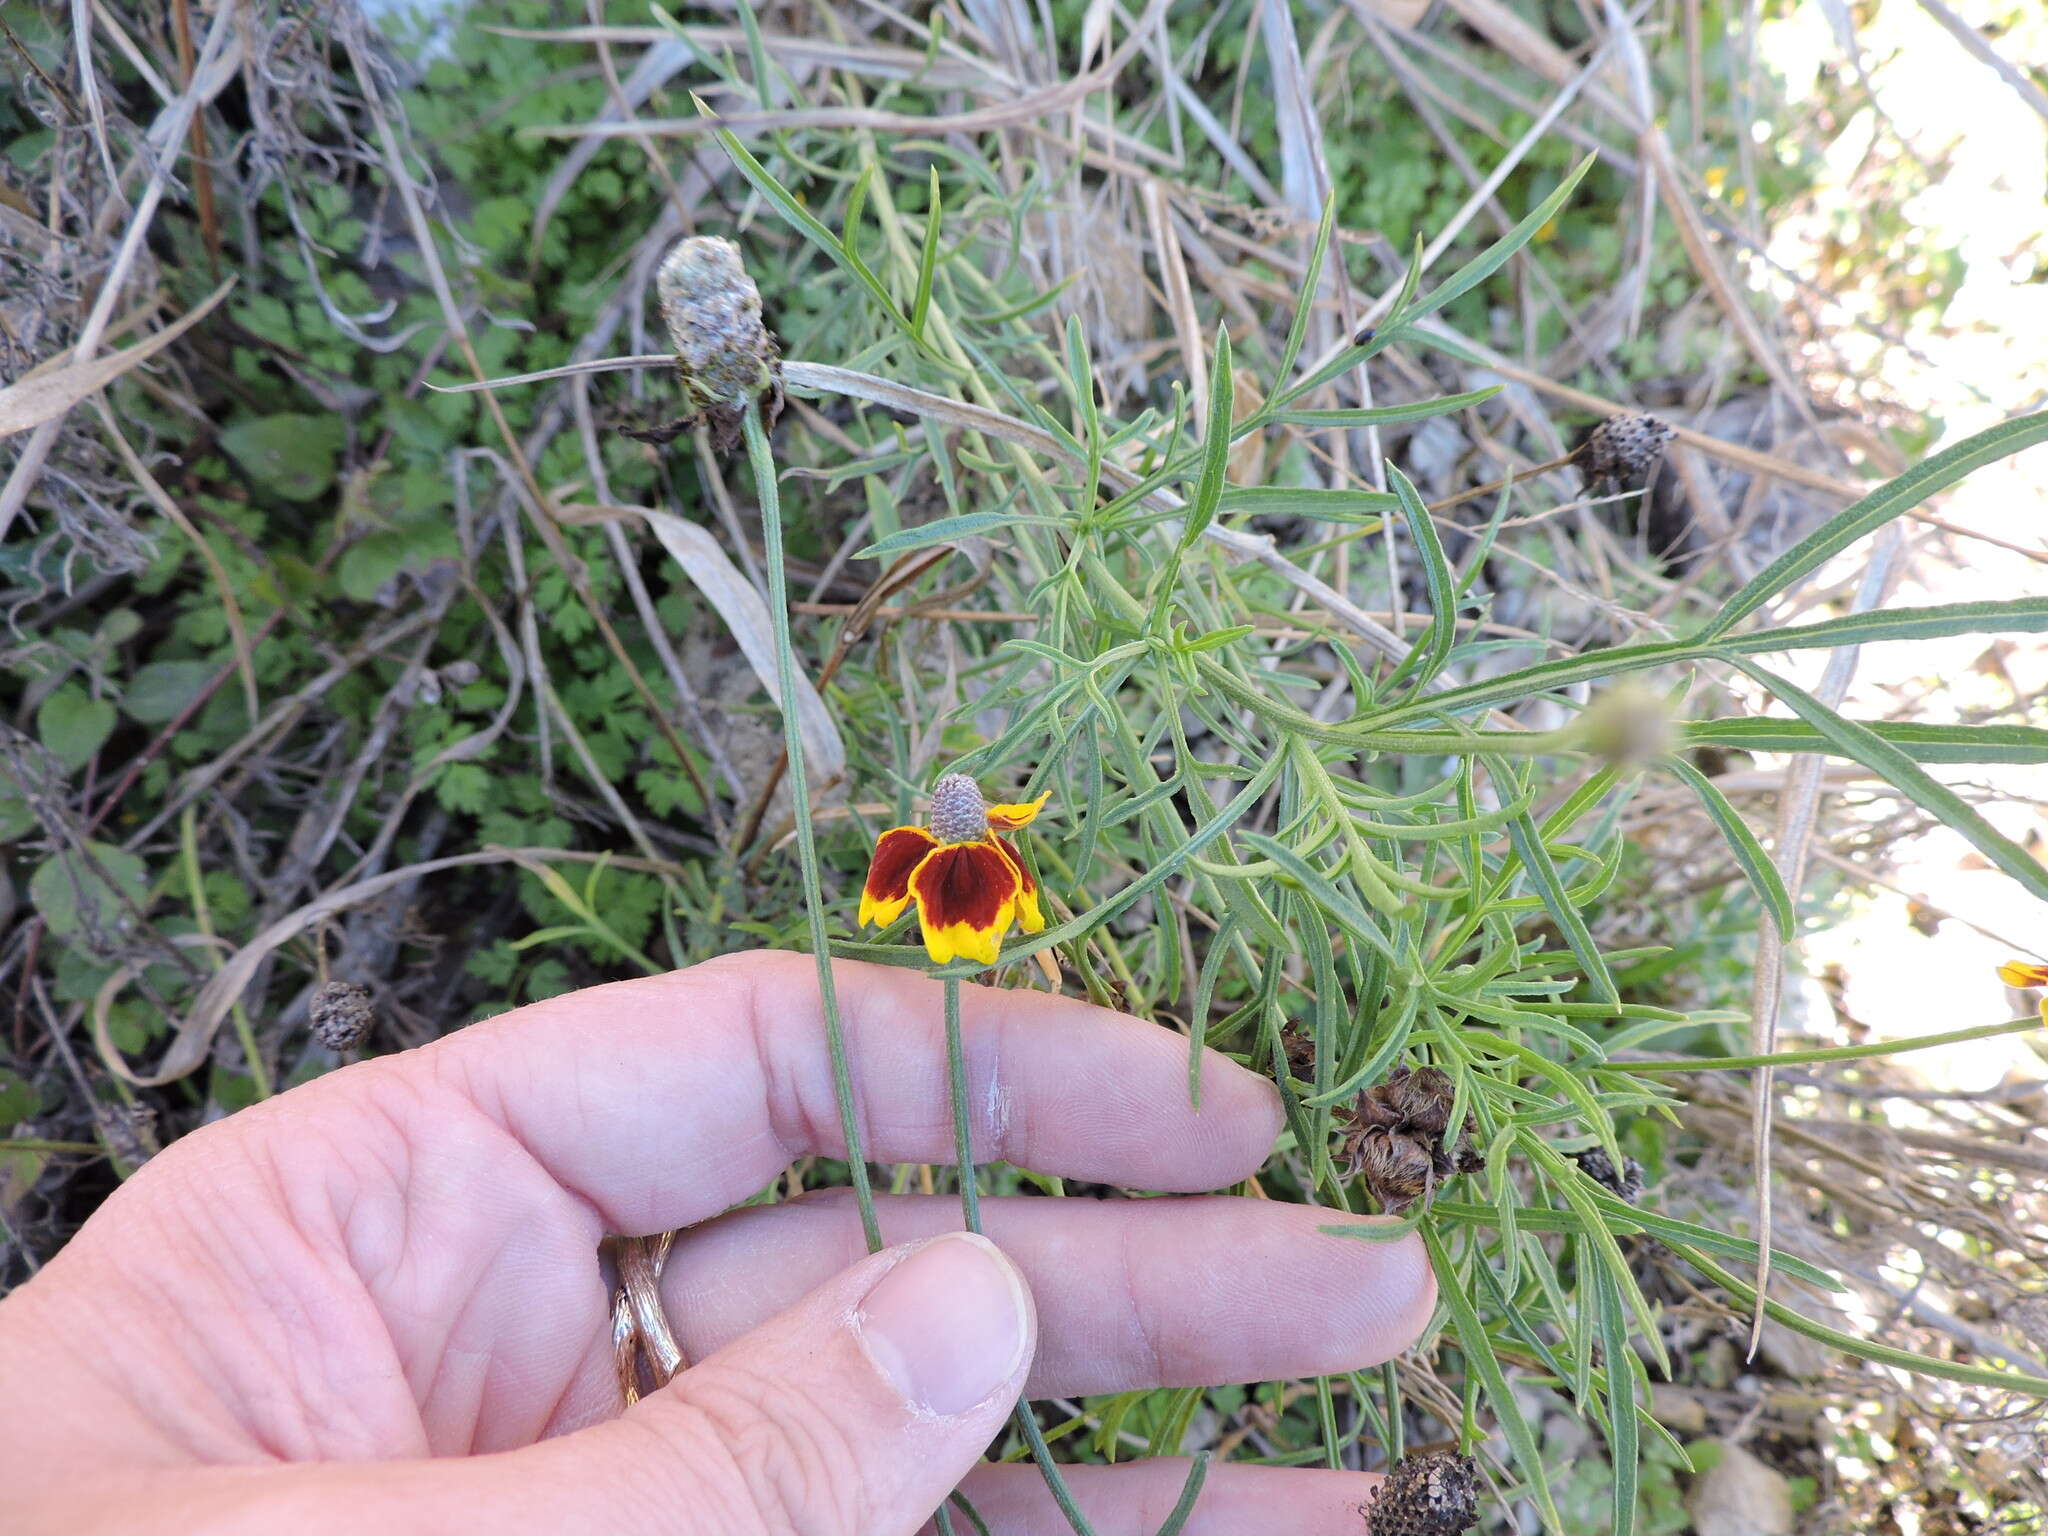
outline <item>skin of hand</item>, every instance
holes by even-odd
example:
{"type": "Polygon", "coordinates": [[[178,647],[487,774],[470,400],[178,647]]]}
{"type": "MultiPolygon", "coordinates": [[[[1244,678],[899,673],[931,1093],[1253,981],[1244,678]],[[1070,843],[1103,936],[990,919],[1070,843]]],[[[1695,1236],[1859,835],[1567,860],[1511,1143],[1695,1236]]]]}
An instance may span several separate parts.
{"type": "MultiPolygon", "coordinates": [[[[963,1233],[952,1196],[879,1199],[886,1250],[866,1256],[855,1206],[839,1193],[735,1210],[801,1156],[844,1156],[813,960],[765,951],[563,996],[469,1027],[426,1047],[349,1066],[180,1139],[120,1188],[41,1272],[0,1304],[0,1527],[10,1532],[601,1532],[608,1536],[911,1536],[958,1483],[997,1536],[1051,1536],[1068,1529],[1031,1466],[980,1463],[1017,1399],[1295,1377],[1366,1368],[1410,1345],[1432,1313],[1434,1286],[1416,1238],[1367,1243],[1319,1233],[1328,1211],[1249,1198],[984,1200],[985,1239],[963,1233]],[[622,1413],[613,1364],[603,1235],[681,1229],[662,1284],[691,1368],[622,1413]]],[[[1185,1041],[1166,1030],[1062,997],[966,987],[963,1022],[976,1155],[1070,1178],[1177,1192],[1216,1190],[1255,1173],[1283,1122],[1273,1085],[1212,1052],[1203,1062],[1201,1110],[1190,1107],[1185,1041]]],[[[842,963],[835,973],[867,1155],[881,1162],[949,1162],[953,1154],[939,983],[898,969],[842,963]]],[[[1220,1465],[1211,1471],[1187,1536],[1363,1536],[1369,1474],[1220,1465]]],[[[1174,1503],[1188,1464],[1167,1459],[1069,1472],[1098,1536],[1151,1536],[1174,1503]]]]}

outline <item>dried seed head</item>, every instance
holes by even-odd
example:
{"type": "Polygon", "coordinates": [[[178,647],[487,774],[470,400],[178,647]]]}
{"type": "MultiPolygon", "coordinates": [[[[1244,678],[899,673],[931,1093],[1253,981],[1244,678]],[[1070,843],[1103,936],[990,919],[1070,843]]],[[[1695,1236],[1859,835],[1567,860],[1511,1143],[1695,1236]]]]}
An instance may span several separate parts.
{"type": "Polygon", "coordinates": [[[1350,1148],[1351,1168],[1365,1183],[1369,1191],[1389,1214],[1400,1214],[1429,1191],[1435,1175],[1434,1160],[1430,1147],[1415,1138],[1375,1126],[1356,1133],[1350,1148]]]}
{"type": "Polygon", "coordinates": [[[1352,1174],[1360,1176],[1386,1211],[1398,1213],[1444,1180],[1461,1173],[1484,1170],[1484,1159],[1470,1145],[1471,1118],[1455,1150],[1445,1140],[1456,1090],[1453,1079],[1438,1067],[1396,1067],[1384,1081],[1365,1091],[1348,1114],[1342,1150],[1352,1174]]]}
{"type": "Polygon", "coordinates": [[[376,1020],[370,989],[358,982],[330,980],[316,986],[310,1007],[310,1017],[313,1031],[322,1044],[335,1051],[346,1050],[359,1042],[376,1020]]]}
{"type": "Polygon", "coordinates": [[[693,410],[737,406],[773,385],[776,349],[764,326],[759,291],[744,269],[736,244],[721,237],[690,237],[679,242],[664,259],[655,281],[661,312],[677,354],[680,372],[693,410]]]}
{"type": "Polygon", "coordinates": [[[1664,449],[1676,436],[1675,430],[1660,419],[1642,412],[1610,417],[1594,428],[1583,448],[1583,471],[1589,483],[1611,482],[1622,488],[1638,489],[1645,485],[1661,459],[1664,449]]]}
{"type": "Polygon", "coordinates": [[[976,782],[967,774],[949,773],[939,779],[932,793],[928,827],[933,836],[943,843],[960,843],[977,841],[987,836],[989,830],[987,804],[976,782]]]}
{"type": "Polygon", "coordinates": [[[143,1104],[111,1104],[98,1107],[96,1114],[100,1129],[109,1150],[117,1161],[132,1168],[140,1166],[160,1149],[155,1133],[157,1114],[153,1107],[143,1104]]]}
{"type": "Polygon", "coordinates": [[[1306,1080],[1313,1077],[1315,1062],[1315,1042],[1311,1035],[1297,1028],[1290,1027],[1282,1032],[1281,1038],[1286,1063],[1292,1076],[1306,1080]]]}
{"type": "Polygon", "coordinates": [[[1641,1194],[1645,1185],[1644,1172],[1640,1163],[1632,1157],[1624,1157],[1621,1169],[1617,1171],[1609,1154],[1603,1148],[1596,1147],[1572,1155],[1585,1174],[1627,1203],[1634,1203],[1641,1194]]]}
{"type": "Polygon", "coordinates": [[[1408,1456],[1394,1466],[1366,1509],[1371,1536],[1455,1536],[1477,1525],[1479,1479],[1473,1458],[1452,1451],[1408,1456]]]}
{"type": "Polygon", "coordinates": [[[1452,1079],[1440,1069],[1428,1066],[1417,1069],[1402,1066],[1395,1069],[1384,1083],[1370,1091],[1394,1116],[1401,1129],[1416,1136],[1428,1138],[1441,1137],[1448,1125],[1455,1089],[1452,1079]]]}

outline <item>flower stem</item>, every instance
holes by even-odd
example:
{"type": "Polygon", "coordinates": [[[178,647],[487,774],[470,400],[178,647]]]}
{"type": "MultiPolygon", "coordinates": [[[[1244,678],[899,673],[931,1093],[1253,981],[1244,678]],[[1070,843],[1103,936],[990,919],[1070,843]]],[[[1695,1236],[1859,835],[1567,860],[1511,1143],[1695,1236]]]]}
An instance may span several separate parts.
{"type": "MultiPolygon", "coordinates": [[[[945,1030],[956,1157],[963,1218],[967,1230],[982,1234],[978,1193],[972,1151],[972,1133],[960,1015],[960,980],[949,976],[943,980],[945,1030]]],[[[1094,1536],[1093,1530],[1076,1503],[1044,1439],[1027,1400],[1019,1400],[1015,1419],[1053,1496],[1077,1536],[1094,1536]]]]}
{"type": "Polygon", "coordinates": [[[849,1170],[868,1250],[875,1253],[883,1246],[861,1139],[850,1067],[839,1017],[813,825],[811,821],[803,746],[795,705],[796,693],[779,492],[770,448],[757,401],[750,399],[743,410],[743,429],[761,513],[770,612],[774,624],[779,698],[789,770],[788,778],[811,945],[818,971],[821,1006],[849,1170]]]}
{"type": "Polygon", "coordinates": [[[948,977],[943,984],[946,1040],[956,1160],[964,1224],[969,1232],[982,1233],[978,1188],[972,1152],[972,1134],[960,1016],[960,980],[948,977]]]}

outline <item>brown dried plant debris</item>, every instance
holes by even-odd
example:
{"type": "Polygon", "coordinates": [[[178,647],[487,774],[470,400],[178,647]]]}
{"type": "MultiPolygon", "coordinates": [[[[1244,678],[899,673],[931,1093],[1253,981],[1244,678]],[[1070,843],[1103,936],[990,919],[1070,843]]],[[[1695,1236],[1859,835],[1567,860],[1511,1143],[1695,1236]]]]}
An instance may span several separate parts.
{"type": "Polygon", "coordinates": [[[1409,1455],[1396,1464],[1364,1510],[1371,1536],[1455,1536],[1478,1525],[1479,1479],[1474,1458],[1454,1451],[1409,1455]]]}
{"type": "Polygon", "coordinates": [[[1282,1049],[1287,1068],[1292,1077],[1305,1081],[1312,1079],[1315,1065],[1315,1042],[1311,1034],[1290,1025],[1281,1034],[1282,1049]]]}
{"type": "Polygon", "coordinates": [[[1634,1204],[1643,1192],[1645,1181],[1643,1168],[1635,1158],[1625,1156],[1618,1172],[1612,1159],[1604,1149],[1596,1147],[1572,1155],[1581,1170],[1624,1202],[1634,1204]]]}
{"type": "Polygon", "coordinates": [[[1367,1090],[1344,1118],[1346,1127],[1340,1149],[1349,1175],[1362,1177],[1372,1195],[1389,1214],[1399,1214],[1452,1175],[1481,1171],[1485,1161],[1469,1141],[1474,1127],[1469,1117],[1455,1148],[1446,1139],[1455,1093],[1453,1080],[1438,1067],[1396,1067],[1385,1081],[1367,1090]]]}
{"type": "Polygon", "coordinates": [[[662,447],[700,419],[711,425],[714,447],[727,452],[737,440],[740,414],[748,400],[770,392],[769,418],[779,413],[781,401],[779,351],[763,320],[761,296],[733,241],[714,236],[697,236],[679,241],[664,259],[655,277],[659,309],[673,345],[688,410],[679,420],[653,427],[624,429],[627,436],[662,447]]]}
{"type": "Polygon", "coordinates": [[[1580,451],[1581,468],[1589,485],[1610,485],[1618,489],[1641,489],[1656,469],[1668,444],[1675,439],[1676,431],[1661,419],[1642,412],[1613,416],[1596,425],[1580,451]]]}
{"type": "Polygon", "coordinates": [[[375,1022],[375,1009],[369,987],[359,982],[331,980],[318,984],[310,1005],[310,1018],[314,1035],[329,1049],[339,1051],[350,1049],[364,1037],[375,1022]]]}

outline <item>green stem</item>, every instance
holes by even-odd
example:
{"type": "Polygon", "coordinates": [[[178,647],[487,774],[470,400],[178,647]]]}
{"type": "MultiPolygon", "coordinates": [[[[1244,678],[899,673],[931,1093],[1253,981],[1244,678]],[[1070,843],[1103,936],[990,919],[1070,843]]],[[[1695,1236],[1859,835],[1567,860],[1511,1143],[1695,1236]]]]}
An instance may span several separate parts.
{"type": "MultiPolygon", "coordinates": [[[[969,1105],[960,1016],[960,980],[954,976],[943,980],[946,1047],[958,1177],[964,1223],[969,1232],[982,1233],[977,1186],[972,1151],[971,1111],[969,1105]]],[[[1053,1496],[1077,1536],[1096,1536],[1076,1503],[1044,1439],[1027,1400],[1019,1400],[1015,1419],[1023,1432],[1034,1459],[1053,1496]]]]}
{"type": "Polygon", "coordinates": [[[869,1252],[879,1251],[883,1245],[860,1133],[851,1072],[837,1005],[835,980],[826,926],[814,828],[811,822],[803,747],[796,709],[796,676],[791,635],[779,490],[770,448],[757,401],[750,399],[743,410],[743,427],[761,514],[770,611],[774,624],[779,697],[788,767],[787,773],[811,944],[818,972],[822,1013],[850,1175],[869,1252]]]}
{"type": "Polygon", "coordinates": [[[2043,1028],[2048,1016],[2044,1015],[1888,1042],[1757,1055],[1654,1061],[1613,1061],[1604,1065],[1632,1073],[1681,1073],[1716,1070],[1736,1070],[1841,1061],[1856,1061],[2043,1028]]]}
{"type": "MultiPolygon", "coordinates": [[[[2011,1371],[1972,1366],[1917,1354],[1829,1328],[1775,1301],[1765,1301],[1766,1314],[1793,1331],[1856,1358],[1919,1375],[1945,1379],[2040,1398],[2048,1398],[2048,1379],[2011,1371]]],[[[1741,1306],[1754,1305],[1755,1291],[1693,1247],[1675,1241],[1668,1243],[1671,1251],[1734,1296],[1741,1306]]]]}
{"type": "MultiPolygon", "coordinates": [[[[188,805],[180,820],[181,855],[196,925],[200,933],[211,940],[215,935],[197,850],[195,809],[188,805]]],[[[231,1007],[231,1019],[249,1071],[255,1097],[260,1102],[273,1094],[273,1085],[248,1014],[239,1001],[231,1007]]],[[[216,971],[223,964],[216,951],[214,959],[216,971]]]]}
{"type": "Polygon", "coordinates": [[[982,1233],[978,1187],[972,1151],[972,1133],[960,1016],[960,980],[948,977],[943,984],[946,1040],[956,1160],[964,1224],[969,1232],[982,1233]]]}

